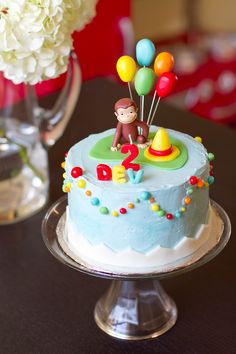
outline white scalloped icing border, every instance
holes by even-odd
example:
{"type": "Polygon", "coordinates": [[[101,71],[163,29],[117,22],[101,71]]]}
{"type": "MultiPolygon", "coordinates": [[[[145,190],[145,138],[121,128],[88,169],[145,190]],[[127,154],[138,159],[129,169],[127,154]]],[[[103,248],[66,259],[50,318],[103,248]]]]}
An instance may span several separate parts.
{"type": "Polygon", "coordinates": [[[66,213],[64,214],[58,224],[57,230],[58,240],[64,252],[77,262],[94,267],[98,269],[112,271],[123,271],[133,273],[140,272],[144,273],[154,270],[168,270],[169,268],[178,267],[192,263],[200,258],[217,243],[222,233],[223,227],[223,223],[221,219],[217,214],[216,210],[209,206],[209,221],[207,225],[201,225],[198,232],[193,238],[185,237],[173,248],[166,248],[158,246],[154,249],[146,253],[141,253],[134,250],[130,249],[116,253],[104,245],[99,245],[95,246],[90,244],[85,237],[76,233],[72,228],[70,223],[66,221],[66,213]]]}

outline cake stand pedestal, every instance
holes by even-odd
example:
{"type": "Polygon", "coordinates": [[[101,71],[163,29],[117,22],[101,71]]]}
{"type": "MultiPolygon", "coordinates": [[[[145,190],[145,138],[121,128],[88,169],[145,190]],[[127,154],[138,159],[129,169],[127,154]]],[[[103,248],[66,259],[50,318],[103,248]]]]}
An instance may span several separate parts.
{"type": "Polygon", "coordinates": [[[183,266],[177,266],[169,267],[165,270],[159,270],[148,273],[136,273],[114,272],[105,270],[91,266],[82,262],[76,262],[63,251],[58,241],[57,227],[60,220],[65,212],[67,204],[67,197],[62,197],[50,208],[45,217],[42,224],[42,231],[44,242],[51,253],[60,261],[64,264],[74,269],[94,276],[112,279],[113,280],[107,292],[98,301],[95,307],[94,314],[95,320],[98,326],[106,333],[114,337],[127,340],[136,340],[154,338],[164,333],[174,325],[177,319],[177,308],[174,302],[166,293],[160,284],[159,279],[181,274],[196,268],[206,263],[216,256],[224,248],[228,241],[230,236],[231,230],[230,220],[224,210],[215,202],[211,200],[211,204],[224,224],[221,236],[208,252],[193,262],[189,262],[183,266]]]}

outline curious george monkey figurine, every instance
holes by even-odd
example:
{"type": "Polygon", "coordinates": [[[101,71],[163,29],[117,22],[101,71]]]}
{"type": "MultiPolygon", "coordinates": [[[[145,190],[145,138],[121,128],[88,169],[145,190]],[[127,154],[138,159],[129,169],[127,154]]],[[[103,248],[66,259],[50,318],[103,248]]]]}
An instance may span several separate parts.
{"type": "Polygon", "coordinates": [[[140,147],[145,148],[149,132],[149,128],[147,124],[137,119],[137,113],[138,109],[134,101],[129,98],[122,98],[115,103],[115,114],[117,118],[118,122],[112,144],[111,150],[116,151],[119,149],[121,144],[130,143],[130,136],[133,142],[137,141],[140,147]],[[139,134],[138,127],[142,129],[142,134],[139,134]]]}

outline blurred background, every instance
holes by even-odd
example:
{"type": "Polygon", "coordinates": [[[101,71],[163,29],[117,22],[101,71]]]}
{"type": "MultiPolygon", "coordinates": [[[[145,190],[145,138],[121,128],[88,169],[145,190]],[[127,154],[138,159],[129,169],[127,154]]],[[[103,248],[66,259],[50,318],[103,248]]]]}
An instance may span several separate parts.
{"type": "MultiPolygon", "coordinates": [[[[174,92],[168,99],[169,103],[192,112],[204,118],[220,124],[227,124],[236,130],[236,23],[235,19],[236,7],[236,0],[121,0],[117,1],[105,0],[99,0],[97,6],[97,16],[83,31],[74,34],[74,45],[81,67],[84,81],[99,77],[105,77],[119,81],[117,76],[115,67],[118,57],[124,54],[134,55],[135,42],[141,38],[148,38],[154,41],[158,52],[165,50],[173,52],[175,59],[175,72],[180,79],[174,92]]],[[[37,85],[37,95],[42,96],[58,90],[63,86],[65,78],[62,74],[60,78],[37,85]]],[[[21,99],[23,93],[19,91],[16,101],[21,99]]],[[[4,85],[0,85],[0,91],[4,89],[4,85]]],[[[0,107],[7,103],[0,102],[0,107]]],[[[4,97],[1,91],[0,96],[4,97]]]]}

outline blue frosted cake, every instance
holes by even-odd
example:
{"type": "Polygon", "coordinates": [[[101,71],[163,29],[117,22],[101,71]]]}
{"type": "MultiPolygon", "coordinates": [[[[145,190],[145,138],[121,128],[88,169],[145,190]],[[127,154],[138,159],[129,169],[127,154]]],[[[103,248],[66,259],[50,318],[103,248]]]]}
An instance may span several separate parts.
{"type": "Polygon", "coordinates": [[[209,204],[209,185],[215,181],[211,171],[212,167],[210,160],[215,156],[208,154],[202,143],[200,138],[193,138],[188,135],[175,131],[151,126],[145,144],[134,143],[130,135],[130,143],[124,144],[115,150],[113,144],[116,131],[112,129],[98,134],[94,134],[76,144],[70,149],[62,166],[65,170],[64,176],[63,191],[68,193],[67,224],[64,242],[71,255],[89,264],[100,266],[104,269],[124,269],[136,271],[143,271],[170,264],[179,264],[192,255],[205,245],[209,238],[209,224],[214,223],[215,216],[209,204]]]}

